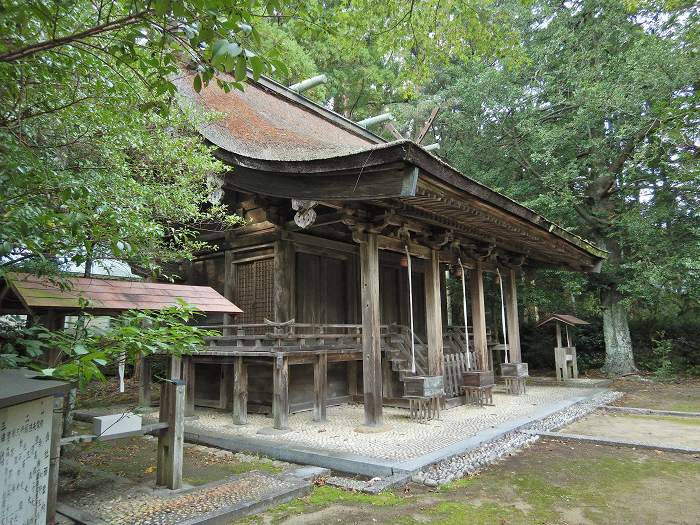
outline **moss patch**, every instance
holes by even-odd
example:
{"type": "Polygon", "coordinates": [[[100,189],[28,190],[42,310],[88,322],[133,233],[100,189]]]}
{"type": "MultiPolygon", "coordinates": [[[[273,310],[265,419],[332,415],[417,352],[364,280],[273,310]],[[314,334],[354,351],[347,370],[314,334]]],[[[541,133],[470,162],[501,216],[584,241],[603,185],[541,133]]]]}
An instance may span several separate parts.
{"type": "Polygon", "coordinates": [[[329,487],[317,487],[309,497],[294,501],[244,522],[260,524],[322,524],[331,523],[351,525],[379,523],[413,525],[427,523],[442,525],[465,524],[507,524],[594,523],[598,524],[623,523],[661,523],[675,515],[672,508],[682,508],[685,516],[700,515],[700,501],[692,497],[694,488],[700,481],[700,460],[687,455],[658,453],[652,451],[579,444],[575,446],[553,440],[542,440],[530,448],[474,477],[457,480],[434,491],[410,484],[408,493],[384,493],[377,496],[348,492],[329,487]],[[655,495],[649,498],[650,488],[655,495]]]}
{"type": "MultiPolygon", "coordinates": [[[[139,483],[155,482],[157,440],[138,437],[133,438],[104,441],[75,445],[66,449],[66,457],[82,464],[120,476],[139,483]]],[[[218,456],[193,447],[186,447],[184,451],[183,480],[190,485],[201,485],[239,474],[255,470],[278,474],[282,469],[273,465],[271,459],[261,458],[254,461],[240,461],[232,456],[218,456]]]]}

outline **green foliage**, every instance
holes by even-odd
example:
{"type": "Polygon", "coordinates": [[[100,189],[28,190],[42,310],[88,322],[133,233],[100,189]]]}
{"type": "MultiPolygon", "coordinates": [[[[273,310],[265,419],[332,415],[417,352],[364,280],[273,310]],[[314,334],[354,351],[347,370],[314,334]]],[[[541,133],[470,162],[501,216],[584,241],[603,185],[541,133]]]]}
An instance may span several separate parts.
{"type": "Polygon", "coordinates": [[[167,263],[189,258],[206,245],[196,240],[197,231],[232,227],[238,221],[221,205],[208,202],[223,166],[215,160],[194,129],[205,117],[192,115],[173,104],[175,89],[171,81],[186,56],[198,63],[200,84],[214,77],[217,70],[230,71],[229,60],[212,60],[215,41],[219,52],[226,37],[226,57],[240,49],[235,65],[250,66],[257,76],[269,65],[242,43],[257,36],[249,24],[252,14],[265,7],[275,9],[278,3],[203,1],[114,1],[96,4],[82,0],[73,0],[48,7],[40,2],[4,2],[0,28],[4,36],[0,44],[0,183],[4,190],[0,200],[0,273],[19,265],[35,273],[57,272],[57,258],[79,265],[102,259],[119,259],[156,274],[167,263]]]}
{"type": "Polygon", "coordinates": [[[48,376],[77,381],[81,387],[93,380],[105,380],[101,367],[116,363],[123,358],[126,363],[134,363],[137,357],[161,353],[178,356],[195,352],[203,345],[203,337],[217,334],[188,324],[197,316],[202,314],[194,307],[178,299],[178,305],[157,310],[130,310],[113,319],[109,328],[103,334],[88,330],[89,316],[83,315],[72,329],[49,331],[40,325],[25,327],[18,323],[4,323],[0,328],[0,368],[29,367],[37,370],[48,376]],[[40,357],[51,350],[55,356],[47,369],[40,357]]]}
{"type": "MultiPolygon", "coordinates": [[[[699,10],[689,3],[622,3],[605,0],[580,1],[565,3],[542,1],[526,6],[511,2],[522,36],[524,59],[519,66],[506,68],[473,60],[441,69],[426,89],[426,95],[444,106],[427,141],[440,140],[442,155],[467,175],[489,185],[606,248],[610,254],[601,274],[582,277],[547,271],[533,278],[527,299],[544,311],[579,309],[597,317],[601,309],[622,301],[629,314],[652,313],[669,317],[697,304],[700,299],[700,214],[697,130],[700,123],[697,87],[700,64],[697,54],[699,10]]],[[[422,120],[427,108],[398,107],[407,122],[422,120]]]]}
{"type": "Polygon", "coordinates": [[[387,103],[416,100],[421,86],[439,69],[454,60],[467,61],[482,57],[508,64],[517,64],[521,59],[517,29],[509,22],[510,13],[498,2],[428,0],[417,2],[394,0],[379,2],[364,0],[356,2],[324,1],[304,2],[304,11],[294,16],[278,18],[275,28],[294,39],[314,61],[319,71],[328,74],[329,82],[324,88],[319,88],[309,93],[313,98],[330,102],[337,112],[357,120],[378,113],[387,103]]]}

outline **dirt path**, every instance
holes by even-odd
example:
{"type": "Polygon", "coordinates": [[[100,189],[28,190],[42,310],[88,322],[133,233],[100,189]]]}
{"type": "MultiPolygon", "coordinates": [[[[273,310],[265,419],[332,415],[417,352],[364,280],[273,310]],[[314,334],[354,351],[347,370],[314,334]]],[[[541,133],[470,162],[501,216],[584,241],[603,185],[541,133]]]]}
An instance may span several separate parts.
{"type": "MultiPolygon", "coordinates": [[[[542,439],[533,446],[489,468],[477,476],[456,481],[437,490],[411,484],[401,491],[377,496],[346,492],[324,486],[316,488],[311,496],[287,504],[244,521],[249,524],[325,524],[355,525],[364,524],[509,525],[514,524],[613,525],[700,524],[700,501],[697,488],[700,484],[700,455],[681,454],[542,439]]],[[[700,419],[597,413],[569,427],[563,431],[643,441],[653,440],[687,447],[700,447],[700,419]]],[[[700,411],[700,380],[667,385],[645,381],[623,380],[615,383],[612,388],[625,392],[625,396],[617,405],[681,411],[700,411]]]]}
{"type": "Polygon", "coordinates": [[[429,523],[439,525],[474,524],[640,524],[697,524],[700,513],[700,500],[697,496],[697,487],[700,482],[700,457],[582,444],[573,447],[568,443],[548,439],[540,441],[525,451],[494,466],[478,476],[454,482],[435,491],[429,491],[421,486],[409,485],[404,493],[370,496],[339,491],[328,487],[320,487],[306,500],[298,500],[261,515],[247,519],[242,523],[269,524],[414,524],[429,523]]]}
{"type": "Polygon", "coordinates": [[[605,437],[656,445],[682,447],[700,449],[700,418],[684,417],[640,415],[609,413],[602,412],[593,414],[562,429],[561,432],[565,433],[605,437]]]}
{"type": "Polygon", "coordinates": [[[625,396],[614,404],[621,406],[677,411],[700,412],[700,380],[696,379],[681,380],[677,382],[667,383],[654,382],[648,380],[624,379],[613,382],[609,389],[624,392],[625,396]]]}

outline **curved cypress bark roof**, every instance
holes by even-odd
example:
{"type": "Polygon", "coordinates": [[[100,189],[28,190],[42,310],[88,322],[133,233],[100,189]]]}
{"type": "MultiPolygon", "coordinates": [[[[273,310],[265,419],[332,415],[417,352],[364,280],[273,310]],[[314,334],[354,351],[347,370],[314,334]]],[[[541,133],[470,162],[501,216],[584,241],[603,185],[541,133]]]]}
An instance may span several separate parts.
{"type": "Polygon", "coordinates": [[[192,88],[192,74],[184,73],[175,81],[181,94],[196,106],[219,112],[222,119],[200,126],[199,131],[206,140],[217,147],[216,157],[235,168],[227,177],[227,185],[243,191],[278,197],[317,200],[363,201],[384,206],[398,206],[402,213],[431,224],[462,232],[475,239],[484,238],[543,264],[564,265],[576,270],[592,270],[608,255],[604,250],[548,220],[534,211],[466,176],[410,139],[389,142],[340,115],[267,78],[249,79],[244,92],[238,91],[225,92],[212,83],[197,94],[192,88]]]}

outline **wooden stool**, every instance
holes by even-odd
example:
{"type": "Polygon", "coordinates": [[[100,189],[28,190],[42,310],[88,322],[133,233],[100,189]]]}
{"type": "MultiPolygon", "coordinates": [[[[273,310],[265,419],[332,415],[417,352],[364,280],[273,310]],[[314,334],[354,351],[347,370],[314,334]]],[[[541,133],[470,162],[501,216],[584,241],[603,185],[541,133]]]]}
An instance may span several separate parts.
{"type": "Polygon", "coordinates": [[[440,396],[433,396],[429,397],[425,396],[403,396],[409,400],[409,417],[420,422],[425,422],[432,419],[440,419],[440,410],[441,400],[440,396]]]}
{"type": "Polygon", "coordinates": [[[517,395],[526,394],[526,377],[504,377],[506,387],[506,391],[508,394],[517,395]]]}
{"type": "Polygon", "coordinates": [[[466,403],[482,407],[485,405],[493,405],[493,397],[492,393],[494,385],[488,385],[486,386],[462,386],[461,388],[465,393],[466,403]]]}

